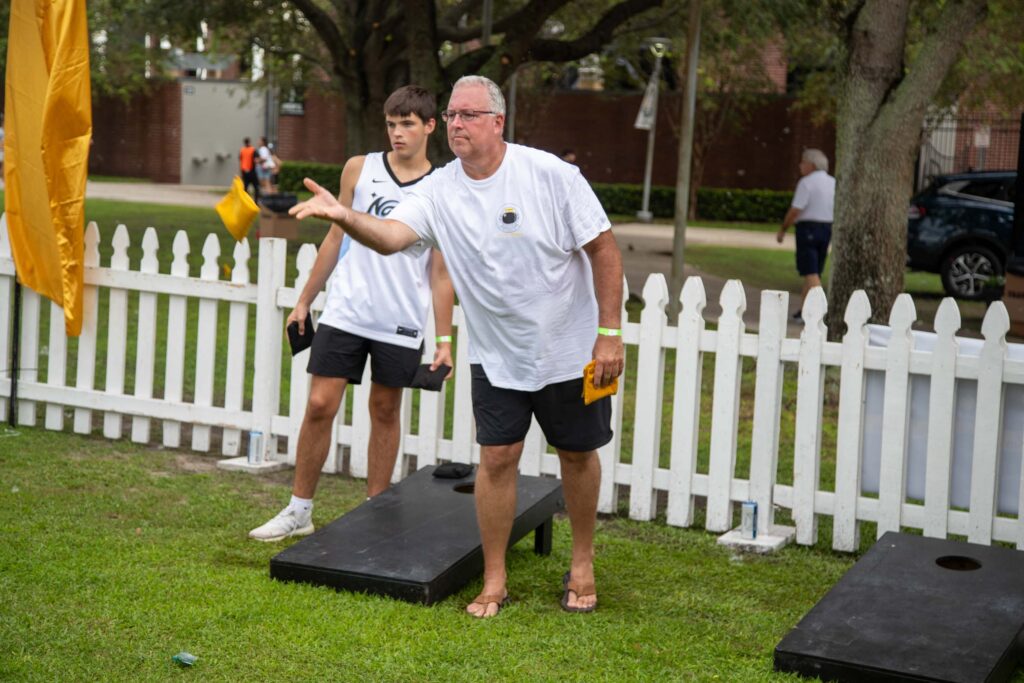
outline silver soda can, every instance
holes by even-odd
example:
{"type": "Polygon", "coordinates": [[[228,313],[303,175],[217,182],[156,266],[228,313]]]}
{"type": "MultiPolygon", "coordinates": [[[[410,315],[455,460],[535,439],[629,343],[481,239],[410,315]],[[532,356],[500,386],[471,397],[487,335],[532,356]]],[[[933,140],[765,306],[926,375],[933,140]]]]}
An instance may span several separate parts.
{"type": "Polygon", "coordinates": [[[741,517],[740,532],[741,538],[748,540],[752,540],[756,538],[757,532],[757,501],[748,500],[741,503],[741,517]]]}
{"type": "Polygon", "coordinates": [[[264,448],[263,433],[260,431],[254,430],[249,432],[249,438],[247,460],[248,464],[254,465],[261,464],[264,458],[264,448]]]}

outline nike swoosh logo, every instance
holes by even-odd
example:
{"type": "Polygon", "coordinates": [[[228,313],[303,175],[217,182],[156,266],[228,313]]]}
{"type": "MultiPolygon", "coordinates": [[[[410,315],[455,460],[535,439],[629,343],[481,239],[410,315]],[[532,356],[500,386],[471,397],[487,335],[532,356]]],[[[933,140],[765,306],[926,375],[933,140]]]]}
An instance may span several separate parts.
{"type": "Polygon", "coordinates": [[[375,183],[380,183],[387,182],[387,180],[384,180],[372,179],[372,182],[375,183]]]}

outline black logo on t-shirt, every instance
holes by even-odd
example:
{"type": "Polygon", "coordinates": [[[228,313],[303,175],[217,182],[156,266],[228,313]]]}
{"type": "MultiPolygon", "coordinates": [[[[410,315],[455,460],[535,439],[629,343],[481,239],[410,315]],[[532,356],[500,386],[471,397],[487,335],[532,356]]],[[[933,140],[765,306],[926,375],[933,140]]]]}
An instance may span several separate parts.
{"type": "Polygon", "coordinates": [[[396,334],[406,336],[413,338],[417,338],[419,334],[418,330],[401,326],[396,327],[396,334]]]}
{"type": "Polygon", "coordinates": [[[502,207],[499,213],[497,222],[499,230],[506,233],[516,232],[520,226],[522,218],[521,211],[515,205],[507,204],[502,207]]]}
{"type": "Polygon", "coordinates": [[[389,199],[383,196],[379,196],[371,203],[367,210],[367,213],[381,217],[386,217],[399,202],[397,200],[389,199]]]}

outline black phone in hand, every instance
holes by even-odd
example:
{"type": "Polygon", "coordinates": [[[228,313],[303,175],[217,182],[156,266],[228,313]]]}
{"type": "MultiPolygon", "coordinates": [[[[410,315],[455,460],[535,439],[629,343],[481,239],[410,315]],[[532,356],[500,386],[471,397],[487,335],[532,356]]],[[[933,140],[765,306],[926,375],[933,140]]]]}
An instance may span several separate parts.
{"type": "Polygon", "coordinates": [[[299,333],[297,321],[290,323],[287,327],[287,332],[292,356],[296,355],[302,351],[310,347],[312,343],[314,332],[311,313],[307,313],[305,322],[304,333],[299,333]]]}
{"type": "Polygon", "coordinates": [[[430,364],[422,364],[417,369],[411,384],[410,388],[418,388],[433,391],[440,391],[448,374],[451,370],[450,366],[442,364],[436,370],[430,371],[430,364]]]}

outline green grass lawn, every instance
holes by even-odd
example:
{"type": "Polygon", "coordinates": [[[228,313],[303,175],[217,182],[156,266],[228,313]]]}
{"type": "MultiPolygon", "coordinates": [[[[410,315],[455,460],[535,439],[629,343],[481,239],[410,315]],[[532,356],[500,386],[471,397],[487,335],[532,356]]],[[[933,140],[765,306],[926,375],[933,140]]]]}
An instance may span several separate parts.
{"type": "MultiPolygon", "coordinates": [[[[510,550],[510,589],[515,601],[496,621],[474,622],[461,612],[480,587],[477,581],[444,603],[428,608],[380,598],[270,581],[267,561],[284,546],[249,542],[244,534],[278,510],[287,497],[289,473],[260,477],[216,471],[213,459],[31,429],[0,430],[0,529],[5,539],[0,564],[0,678],[7,680],[171,680],[188,674],[204,680],[371,680],[375,681],[496,680],[799,680],[771,673],[771,649],[855,560],[823,549],[789,548],[770,558],[736,557],[716,546],[713,534],[609,517],[600,519],[596,542],[601,606],[594,615],[566,615],[558,609],[560,577],[570,559],[568,522],[558,519],[552,556],[536,557],[529,537],[510,550]],[[170,657],[183,649],[199,657],[194,672],[178,671],[170,657]]],[[[315,518],[321,525],[361,502],[363,483],[339,477],[324,477],[315,518]]]]}

